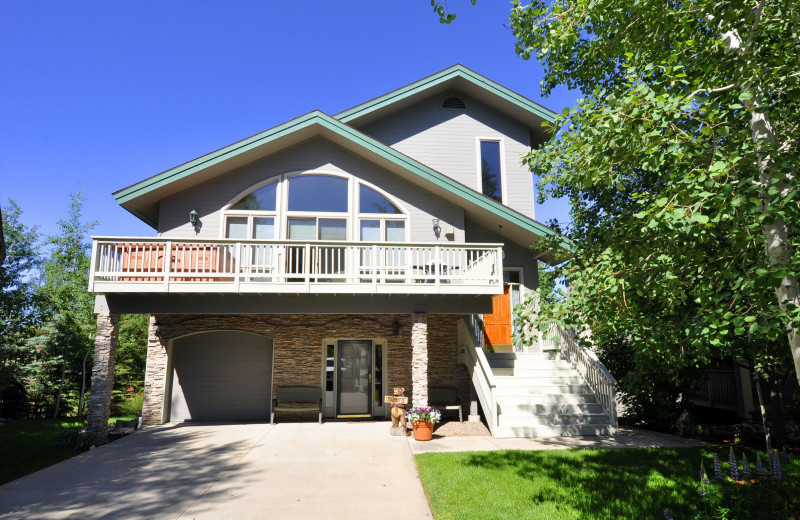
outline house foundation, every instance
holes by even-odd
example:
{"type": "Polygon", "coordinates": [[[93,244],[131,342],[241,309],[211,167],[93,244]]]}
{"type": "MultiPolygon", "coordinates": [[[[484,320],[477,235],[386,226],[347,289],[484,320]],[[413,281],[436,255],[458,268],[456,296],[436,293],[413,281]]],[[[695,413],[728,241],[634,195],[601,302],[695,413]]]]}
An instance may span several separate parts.
{"type": "MultiPolygon", "coordinates": [[[[390,314],[361,315],[351,314],[195,315],[159,314],[151,317],[148,347],[143,416],[143,425],[156,425],[171,420],[171,400],[176,399],[175,385],[191,376],[191,370],[208,370],[208,376],[198,377],[201,382],[225,372],[226,351],[235,356],[236,342],[230,341],[207,347],[222,357],[207,366],[186,367],[186,376],[172,362],[179,359],[173,349],[177,346],[191,350],[196,346],[199,355],[203,335],[231,333],[248,333],[268,339],[271,384],[269,390],[273,396],[277,388],[292,385],[305,385],[321,387],[326,400],[326,410],[338,410],[332,417],[337,417],[342,397],[334,393],[331,386],[332,371],[344,382],[345,367],[333,364],[329,348],[343,343],[365,341],[381,347],[379,357],[376,350],[371,362],[376,368],[367,375],[371,390],[367,394],[373,401],[372,417],[389,416],[380,411],[379,404],[395,385],[412,389],[414,405],[427,404],[428,388],[432,386],[457,387],[463,403],[469,400],[469,378],[466,368],[458,362],[457,325],[460,315],[390,314]]],[[[184,403],[190,409],[197,404],[188,395],[184,403]]],[[[245,374],[249,366],[241,366],[241,373],[245,374]]],[[[362,387],[367,379],[361,378],[362,387]]]]}

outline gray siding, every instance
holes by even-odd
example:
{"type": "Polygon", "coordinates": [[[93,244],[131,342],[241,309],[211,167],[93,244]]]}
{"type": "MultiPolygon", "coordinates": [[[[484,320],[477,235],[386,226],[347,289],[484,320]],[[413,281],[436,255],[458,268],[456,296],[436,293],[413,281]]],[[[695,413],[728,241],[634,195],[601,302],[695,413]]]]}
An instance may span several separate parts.
{"type": "MultiPolygon", "coordinates": [[[[162,200],[160,205],[159,233],[162,237],[203,238],[221,238],[221,210],[236,195],[262,181],[284,173],[315,170],[337,173],[346,173],[379,187],[400,202],[409,214],[410,240],[416,242],[435,242],[431,219],[439,217],[443,230],[453,228],[455,233],[452,241],[464,243],[464,214],[463,209],[423,189],[323,138],[317,137],[162,200]],[[197,209],[202,226],[197,234],[187,222],[191,209],[197,209]]],[[[440,241],[447,240],[443,234],[440,241]]]]}
{"type": "Polygon", "coordinates": [[[532,173],[521,163],[521,157],[530,151],[530,128],[496,111],[470,97],[457,92],[451,91],[431,98],[366,126],[361,130],[378,140],[454,179],[480,192],[478,138],[499,139],[503,141],[504,153],[502,159],[505,176],[505,204],[534,219],[534,201],[532,173]],[[441,108],[441,101],[452,95],[457,95],[465,101],[467,110],[446,110],[441,108]]]}
{"type": "Polygon", "coordinates": [[[466,223],[466,241],[476,243],[504,242],[504,247],[505,257],[503,261],[504,269],[515,268],[522,268],[522,284],[527,291],[535,290],[538,286],[538,262],[534,257],[535,251],[530,247],[525,247],[519,244],[511,242],[504,238],[501,240],[497,230],[490,230],[474,222],[468,220],[466,223]]]}

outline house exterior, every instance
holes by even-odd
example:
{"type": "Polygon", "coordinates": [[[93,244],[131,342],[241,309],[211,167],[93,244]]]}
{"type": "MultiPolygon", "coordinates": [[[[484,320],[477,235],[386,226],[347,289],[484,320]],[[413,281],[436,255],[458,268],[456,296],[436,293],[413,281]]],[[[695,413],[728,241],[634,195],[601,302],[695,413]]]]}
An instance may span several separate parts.
{"type": "Polygon", "coordinates": [[[414,406],[426,404],[430,387],[456,388],[463,404],[479,399],[484,410],[499,410],[492,381],[486,352],[511,350],[511,308],[537,286],[537,260],[552,254],[536,248],[540,240],[554,232],[534,220],[533,179],[520,157],[549,138],[541,123],[553,119],[552,112],[459,64],[333,116],[314,111],[115,192],[117,203],[155,229],[157,237],[94,237],[90,288],[96,295],[98,326],[89,415],[90,431],[104,436],[108,417],[119,313],[145,313],[151,315],[142,423],[151,426],[173,421],[268,420],[276,389],[294,384],[320,387],[326,419],[379,418],[389,416],[383,397],[404,386],[414,406]]]}

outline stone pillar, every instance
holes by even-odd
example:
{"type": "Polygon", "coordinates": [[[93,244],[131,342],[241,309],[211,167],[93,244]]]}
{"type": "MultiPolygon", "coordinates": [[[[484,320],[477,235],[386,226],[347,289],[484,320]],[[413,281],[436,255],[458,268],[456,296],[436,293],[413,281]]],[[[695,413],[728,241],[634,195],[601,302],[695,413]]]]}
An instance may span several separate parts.
{"type": "Polygon", "coordinates": [[[427,315],[423,313],[414,313],[412,316],[412,332],[411,336],[412,346],[412,407],[428,406],[428,345],[427,322],[427,315]]]}
{"type": "Polygon", "coordinates": [[[143,400],[142,421],[143,426],[159,425],[163,423],[164,404],[166,387],[168,359],[166,345],[166,340],[160,337],[160,333],[155,316],[150,316],[147,353],[146,358],[145,384],[143,400]]]}
{"type": "Polygon", "coordinates": [[[108,422],[110,415],[110,402],[112,394],[119,326],[119,314],[99,313],[97,319],[97,330],[92,370],[88,417],[87,434],[95,438],[95,443],[99,445],[107,443],[108,429],[108,422]]]}

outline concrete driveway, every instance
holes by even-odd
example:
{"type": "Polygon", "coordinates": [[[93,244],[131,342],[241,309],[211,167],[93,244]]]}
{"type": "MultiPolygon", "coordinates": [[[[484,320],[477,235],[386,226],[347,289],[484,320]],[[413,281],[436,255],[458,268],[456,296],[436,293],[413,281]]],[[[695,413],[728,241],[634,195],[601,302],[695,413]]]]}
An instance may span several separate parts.
{"type": "Polygon", "coordinates": [[[316,423],[172,425],[142,431],[0,487],[0,518],[40,519],[89,518],[139,519],[217,519],[310,518],[385,519],[432,518],[406,438],[389,436],[390,422],[371,423],[316,423]]]}

